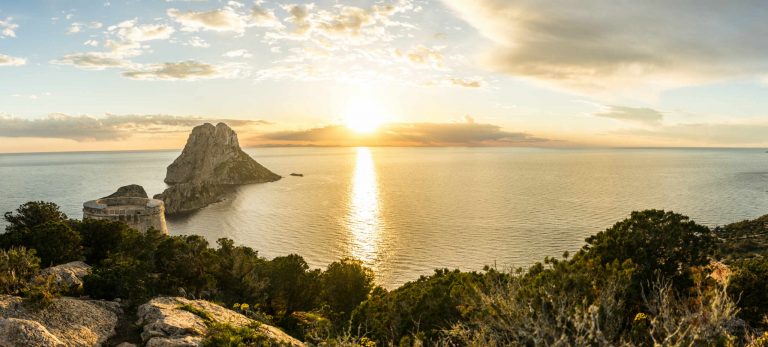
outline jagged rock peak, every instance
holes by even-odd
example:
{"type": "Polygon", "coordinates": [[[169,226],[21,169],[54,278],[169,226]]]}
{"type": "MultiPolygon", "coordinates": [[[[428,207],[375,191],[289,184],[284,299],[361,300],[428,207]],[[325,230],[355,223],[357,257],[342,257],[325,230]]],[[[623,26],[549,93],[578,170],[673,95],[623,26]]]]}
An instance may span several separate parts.
{"type": "Polygon", "coordinates": [[[145,190],[142,186],[135,184],[130,185],[122,186],[114,193],[108,196],[104,197],[105,198],[128,197],[149,198],[145,190]]]}
{"type": "Polygon", "coordinates": [[[236,133],[224,123],[218,123],[215,127],[208,122],[193,129],[181,154],[167,169],[167,174],[165,180],[166,184],[174,184],[203,181],[209,184],[226,184],[231,185],[274,181],[280,179],[280,177],[262,166],[241,150],[236,133]]]}
{"type": "Polygon", "coordinates": [[[156,199],[162,199],[165,204],[165,213],[174,214],[193,211],[221,200],[232,186],[244,184],[270,182],[278,180],[282,178],[258,163],[240,148],[237,134],[228,126],[224,123],[220,123],[215,126],[206,123],[193,129],[181,154],[172,164],[168,166],[165,182],[171,186],[162,193],[155,196],[156,199]]]}

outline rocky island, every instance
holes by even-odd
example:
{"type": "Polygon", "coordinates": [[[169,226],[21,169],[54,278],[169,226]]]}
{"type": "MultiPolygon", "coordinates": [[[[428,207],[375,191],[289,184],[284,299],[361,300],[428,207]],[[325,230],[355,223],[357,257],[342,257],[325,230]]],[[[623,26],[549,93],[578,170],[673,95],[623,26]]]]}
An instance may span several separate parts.
{"type": "Polygon", "coordinates": [[[166,214],[175,214],[194,211],[218,201],[235,186],[245,184],[271,182],[282,178],[258,163],[240,148],[237,135],[226,123],[219,123],[215,126],[208,122],[193,129],[181,154],[172,164],[168,166],[165,182],[171,186],[163,192],[154,197],[164,201],[166,214]]]}

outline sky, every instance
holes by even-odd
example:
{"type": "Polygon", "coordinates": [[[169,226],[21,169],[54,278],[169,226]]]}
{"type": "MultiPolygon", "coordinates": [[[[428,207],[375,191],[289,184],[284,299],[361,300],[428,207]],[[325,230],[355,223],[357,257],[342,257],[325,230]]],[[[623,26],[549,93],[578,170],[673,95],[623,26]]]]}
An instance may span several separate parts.
{"type": "Polygon", "coordinates": [[[552,1],[480,0],[283,1],[154,0],[0,1],[0,152],[123,150],[181,148],[191,128],[204,122],[226,122],[238,132],[242,146],[319,145],[614,147],[768,147],[768,6],[763,1],[552,1]]]}

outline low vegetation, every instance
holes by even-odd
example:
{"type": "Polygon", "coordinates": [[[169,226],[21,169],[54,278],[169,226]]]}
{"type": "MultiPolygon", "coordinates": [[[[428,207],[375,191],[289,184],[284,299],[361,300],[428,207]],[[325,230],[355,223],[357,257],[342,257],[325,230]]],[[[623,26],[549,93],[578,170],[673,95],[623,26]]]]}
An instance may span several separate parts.
{"type": "MultiPolygon", "coordinates": [[[[678,345],[765,346],[768,319],[768,260],[765,256],[768,226],[766,217],[712,229],[693,222],[683,215],[659,210],[638,211],[608,229],[588,238],[584,247],[573,255],[547,259],[528,268],[504,272],[490,267],[476,273],[442,269],[390,291],[375,285],[373,273],[358,261],[347,259],[332,263],[325,270],[311,269],[300,255],[264,259],[252,248],[235,245],[232,240],[219,239],[215,248],[200,236],[168,236],[155,231],[140,233],[119,222],[68,219],[54,203],[30,202],[5,215],[6,232],[0,235],[0,293],[25,296],[43,302],[60,291],[39,275],[39,268],[82,259],[94,267],[84,281],[83,293],[93,298],[110,299],[121,298],[126,305],[136,306],[158,295],[184,296],[218,302],[260,322],[277,325],[293,336],[313,344],[328,346],[462,346],[553,345],[633,346],[678,345]]],[[[259,346],[267,343],[255,327],[211,325],[205,346],[259,346]]]]}

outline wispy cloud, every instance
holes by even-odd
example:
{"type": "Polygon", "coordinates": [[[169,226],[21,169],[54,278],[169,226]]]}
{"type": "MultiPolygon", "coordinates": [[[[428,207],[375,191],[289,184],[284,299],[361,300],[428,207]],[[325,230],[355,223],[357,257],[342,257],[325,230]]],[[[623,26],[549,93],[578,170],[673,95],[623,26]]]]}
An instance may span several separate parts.
{"type": "Polygon", "coordinates": [[[95,22],[86,23],[76,22],[71,23],[67,31],[68,34],[74,34],[82,32],[85,29],[98,29],[102,27],[103,27],[103,23],[97,22],[93,21],[95,22]]]}
{"type": "Polygon", "coordinates": [[[506,146],[543,144],[549,141],[523,132],[511,132],[502,130],[499,126],[491,124],[482,124],[468,121],[463,123],[407,123],[387,124],[372,134],[362,134],[354,132],[342,125],[332,125],[295,131],[279,131],[265,134],[253,140],[277,141],[279,143],[293,143],[319,145],[368,145],[439,146],[506,146]]]}
{"type": "Polygon", "coordinates": [[[671,2],[639,1],[608,5],[603,1],[563,1],[443,0],[448,6],[492,42],[482,62],[492,69],[520,77],[524,77],[583,92],[593,93],[622,90],[659,90],[698,83],[709,80],[762,73],[768,69],[768,47],[763,43],[768,31],[768,23],[764,19],[768,11],[761,1],[724,2],[713,0],[690,2],[671,2]]]}
{"type": "Polygon", "coordinates": [[[21,66],[26,64],[27,60],[24,58],[15,57],[2,54],[0,54],[0,66],[21,66]]]}
{"type": "Polygon", "coordinates": [[[12,17],[7,17],[4,19],[0,19],[0,38],[11,37],[16,37],[16,31],[20,25],[12,23],[13,19],[12,17]]]}
{"type": "Polygon", "coordinates": [[[79,141],[100,141],[123,140],[137,134],[166,133],[179,133],[188,132],[192,127],[207,122],[224,122],[235,128],[245,128],[271,124],[262,120],[248,120],[220,119],[190,116],[150,115],[118,115],[108,114],[103,117],[95,117],[87,115],[80,115],[52,114],[44,118],[38,119],[19,118],[8,115],[0,115],[0,137],[24,137],[69,139],[79,141]]]}
{"type": "Polygon", "coordinates": [[[613,119],[622,121],[647,125],[660,125],[664,117],[662,113],[656,110],[648,108],[639,108],[611,105],[603,107],[605,108],[598,112],[594,113],[594,116],[613,119]]]}
{"type": "Polygon", "coordinates": [[[247,67],[240,64],[231,64],[215,65],[194,61],[184,61],[182,62],[173,62],[143,66],[123,72],[123,75],[131,79],[144,80],[193,80],[219,78],[232,78],[239,77],[247,72],[247,67]]]}
{"type": "Polygon", "coordinates": [[[239,3],[231,2],[224,7],[205,11],[185,11],[174,8],[168,9],[166,13],[173,20],[182,25],[182,30],[191,32],[202,31],[233,32],[240,35],[244,34],[245,30],[250,27],[277,27],[282,26],[273,11],[262,8],[258,5],[254,5],[249,12],[242,9],[243,5],[239,3]]]}

